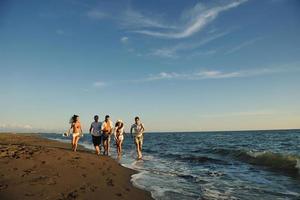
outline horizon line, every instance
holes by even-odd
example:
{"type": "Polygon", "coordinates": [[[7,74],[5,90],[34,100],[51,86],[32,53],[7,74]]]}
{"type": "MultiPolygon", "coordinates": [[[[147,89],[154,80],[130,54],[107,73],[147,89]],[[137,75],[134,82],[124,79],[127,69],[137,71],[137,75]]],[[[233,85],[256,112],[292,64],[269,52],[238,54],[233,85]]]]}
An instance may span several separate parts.
{"type": "MultiPolygon", "coordinates": [[[[219,132],[247,132],[264,131],[290,131],[294,130],[296,131],[300,131],[300,128],[285,128],[281,129],[250,129],[232,130],[211,130],[203,131],[205,130],[197,131],[198,130],[194,131],[152,131],[146,132],[147,134],[150,133],[150,134],[153,133],[202,133],[219,132]]],[[[62,133],[52,132],[10,132],[6,131],[2,132],[1,130],[0,134],[6,133],[7,134],[60,134],[62,133]]],[[[88,133],[82,133],[85,134],[90,134],[88,133]]]]}

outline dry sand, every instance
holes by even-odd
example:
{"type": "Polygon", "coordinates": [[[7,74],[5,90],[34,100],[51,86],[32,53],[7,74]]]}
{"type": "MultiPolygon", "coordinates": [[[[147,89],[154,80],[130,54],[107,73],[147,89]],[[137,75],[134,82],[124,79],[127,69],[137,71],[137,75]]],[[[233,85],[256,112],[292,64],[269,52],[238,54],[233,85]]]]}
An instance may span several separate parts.
{"type": "Polygon", "coordinates": [[[8,134],[0,133],[0,200],[27,199],[85,199],[89,200],[98,199],[126,199],[130,200],[143,199],[152,199],[150,193],[133,187],[130,181],[131,175],[135,173],[134,171],[120,166],[116,161],[109,157],[103,156],[97,156],[91,152],[80,147],[78,152],[72,152],[69,144],[62,143],[41,138],[32,134],[8,134]]]}

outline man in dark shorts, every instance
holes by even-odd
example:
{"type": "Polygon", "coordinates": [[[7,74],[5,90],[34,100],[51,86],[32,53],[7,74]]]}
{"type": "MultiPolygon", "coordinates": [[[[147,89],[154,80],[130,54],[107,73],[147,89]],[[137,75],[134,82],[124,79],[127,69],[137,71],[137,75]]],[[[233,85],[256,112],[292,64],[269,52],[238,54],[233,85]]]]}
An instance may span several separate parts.
{"type": "Polygon", "coordinates": [[[99,119],[98,115],[95,115],[94,118],[94,122],[92,122],[89,130],[90,134],[92,134],[92,141],[94,145],[95,149],[97,155],[100,155],[101,148],[100,144],[101,146],[101,138],[102,136],[101,131],[102,123],[98,121],[99,119]]]}

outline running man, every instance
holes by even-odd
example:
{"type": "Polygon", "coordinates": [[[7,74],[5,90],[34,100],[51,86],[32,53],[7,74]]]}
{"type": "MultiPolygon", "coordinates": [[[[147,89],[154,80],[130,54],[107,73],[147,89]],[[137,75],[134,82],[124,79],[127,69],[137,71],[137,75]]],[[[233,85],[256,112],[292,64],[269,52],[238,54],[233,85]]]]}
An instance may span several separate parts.
{"type": "Polygon", "coordinates": [[[102,123],[98,121],[99,119],[98,115],[95,115],[94,118],[94,122],[92,122],[90,127],[89,132],[92,136],[92,141],[94,145],[95,149],[97,155],[100,155],[101,149],[101,131],[102,123]]]}
{"type": "Polygon", "coordinates": [[[102,136],[104,151],[104,155],[109,155],[110,147],[110,135],[112,134],[113,130],[113,124],[111,120],[110,121],[110,117],[111,116],[107,115],[106,114],[105,119],[102,124],[101,130],[102,132],[102,136]]]}
{"type": "Polygon", "coordinates": [[[136,146],[136,148],[138,159],[141,159],[142,157],[142,150],[143,140],[144,130],[145,132],[144,126],[141,122],[139,118],[140,117],[135,117],[135,122],[131,127],[130,132],[134,137],[134,142],[136,146]]]}

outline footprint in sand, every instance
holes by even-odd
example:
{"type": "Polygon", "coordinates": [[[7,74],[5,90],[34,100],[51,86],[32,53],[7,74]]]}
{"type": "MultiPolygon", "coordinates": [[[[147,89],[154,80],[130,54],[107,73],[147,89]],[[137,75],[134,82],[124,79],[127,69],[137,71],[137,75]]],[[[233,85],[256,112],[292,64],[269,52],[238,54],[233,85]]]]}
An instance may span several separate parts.
{"type": "Polygon", "coordinates": [[[82,174],[82,177],[86,178],[88,176],[86,174],[82,174]]]}
{"type": "Polygon", "coordinates": [[[61,160],[61,157],[58,157],[57,160],[61,160]]]}
{"type": "Polygon", "coordinates": [[[89,188],[91,192],[94,192],[98,187],[94,185],[91,185],[93,186],[89,186],[91,187],[89,188]]]}
{"type": "Polygon", "coordinates": [[[70,200],[77,199],[77,198],[79,195],[77,191],[78,190],[75,190],[73,191],[69,193],[68,193],[67,197],[64,193],[60,193],[62,197],[58,199],[61,200],[70,200]]]}
{"type": "Polygon", "coordinates": [[[25,196],[30,197],[34,196],[34,194],[32,193],[25,193],[25,196]]]}
{"type": "Polygon", "coordinates": [[[21,175],[23,177],[30,174],[32,171],[32,169],[27,169],[22,171],[25,173],[21,175]]]}
{"type": "Polygon", "coordinates": [[[55,185],[56,183],[55,179],[45,176],[37,176],[39,177],[35,177],[30,180],[30,185],[46,184],[49,185],[55,185]]]}
{"type": "Polygon", "coordinates": [[[67,199],[76,199],[79,195],[77,191],[78,190],[75,190],[71,192],[67,195],[67,199]]]}
{"type": "Polygon", "coordinates": [[[56,181],[54,179],[50,178],[49,179],[46,184],[49,185],[56,185],[56,181]]]}
{"type": "Polygon", "coordinates": [[[115,193],[117,197],[118,196],[121,197],[123,195],[120,193],[115,193]]]}
{"type": "Polygon", "coordinates": [[[84,185],[80,187],[80,190],[83,192],[85,192],[86,188],[84,185]]]}
{"type": "Polygon", "coordinates": [[[8,188],[8,185],[6,184],[0,184],[0,191],[4,190],[8,188]]]}
{"type": "Polygon", "coordinates": [[[107,185],[113,187],[114,185],[113,180],[111,178],[107,178],[106,181],[107,185]]]}

